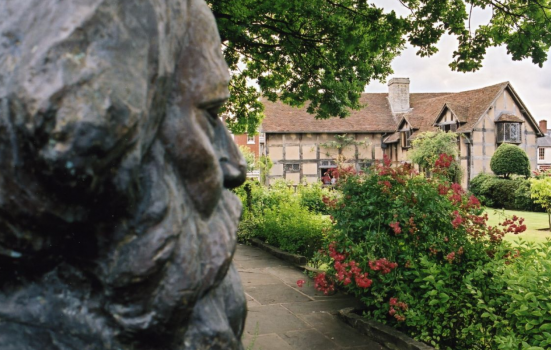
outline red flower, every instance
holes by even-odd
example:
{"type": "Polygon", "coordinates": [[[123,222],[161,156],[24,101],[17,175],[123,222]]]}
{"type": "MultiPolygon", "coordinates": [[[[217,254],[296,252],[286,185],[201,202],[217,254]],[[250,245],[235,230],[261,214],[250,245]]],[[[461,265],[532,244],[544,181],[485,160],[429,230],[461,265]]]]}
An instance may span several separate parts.
{"type": "Polygon", "coordinates": [[[298,287],[300,288],[304,285],[305,281],[306,280],[297,280],[297,282],[296,282],[298,287]]]}
{"type": "Polygon", "coordinates": [[[394,222],[393,222],[388,225],[393,229],[393,230],[395,234],[399,234],[401,233],[401,229],[398,221],[394,222]]]}

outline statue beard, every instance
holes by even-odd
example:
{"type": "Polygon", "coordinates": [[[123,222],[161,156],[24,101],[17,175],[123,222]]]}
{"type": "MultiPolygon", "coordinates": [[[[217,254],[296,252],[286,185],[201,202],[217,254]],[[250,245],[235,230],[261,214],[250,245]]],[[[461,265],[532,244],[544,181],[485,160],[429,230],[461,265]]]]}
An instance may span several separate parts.
{"type": "Polygon", "coordinates": [[[140,185],[143,195],[132,216],[108,224],[90,223],[95,229],[97,255],[93,259],[83,258],[64,261],[35,281],[18,285],[19,291],[15,293],[9,287],[0,292],[0,319],[15,323],[24,322],[34,329],[45,329],[61,342],[66,335],[56,333],[57,328],[74,330],[70,337],[90,340],[88,344],[98,343],[98,349],[122,347],[130,343],[137,349],[165,348],[170,349],[239,349],[246,311],[244,295],[238,275],[231,262],[236,244],[236,231],[241,208],[238,198],[226,189],[222,191],[220,198],[211,215],[207,218],[196,210],[184,183],[174,166],[166,163],[164,147],[157,140],[142,165],[140,185]]]}

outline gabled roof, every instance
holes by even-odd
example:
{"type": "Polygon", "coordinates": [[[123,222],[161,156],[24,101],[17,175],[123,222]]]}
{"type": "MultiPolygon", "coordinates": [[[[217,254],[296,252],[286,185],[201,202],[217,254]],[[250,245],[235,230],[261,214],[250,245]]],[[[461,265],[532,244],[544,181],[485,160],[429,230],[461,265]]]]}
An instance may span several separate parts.
{"type": "Polygon", "coordinates": [[[413,126],[421,132],[433,129],[433,125],[444,110],[444,106],[450,109],[459,119],[463,124],[459,127],[458,132],[470,131],[482,116],[486,112],[498,95],[510,83],[502,83],[478,89],[454,93],[442,94],[429,100],[415,101],[410,102],[413,108],[410,120],[413,126]]]}
{"type": "Polygon", "coordinates": [[[396,123],[392,114],[386,93],[364,93],[360,98],[360,103],[367,106],[359,110],[352,110],[350,116],[346,118],[332,118],[324,120],[316,120],[314,116],[306,112],[307,106],[300,108],[295,108],[278,101],[279,102],[262,101],[265,107],[265,117],[262,124],[261,131],[268,133],[364,133],[392,132],[396,129],[396,123]]]}
{"type": "MultiPolygon", "coordinates": [[[[359,110],[352,110],[350,116],[344,119],[332,118],[325,120],[316,120],[313,115],[306,113],[306,107],[294,108],[279,102],[263,101],[265,108],[265,118],[262,125],[262,132],[271,133],[386,133],[395,132],[405,120],[414,130],[413,137],[422,132],[436,129],[434,125],[445,111],[449,109],[459,120],[461,124],[456,132],[470,132],[483,115],[487,112],[501,93],[507,88],[519,105],[528,122],[537,130],[538,136],[542,136],[534,119],[509,83],[505,82],[477,89],[454,93],[410,93],[410,111],[393,115],[388,100],[388,93],[363,93],[359,102],[366,107],[359,110]]],[[[388,137],[388,142],[395,142],[396,136],[388,137]]]]}
{"type": "Polygon", "coordinates": [[[468,117],[469,106],[462,105],[456,103],[446,102],[439,113],[438,113],[436,118],[435,119],[433,124],[437,124],[439,120],[446,111],[448,110],[462,123],[467,121],[468,117]]]}

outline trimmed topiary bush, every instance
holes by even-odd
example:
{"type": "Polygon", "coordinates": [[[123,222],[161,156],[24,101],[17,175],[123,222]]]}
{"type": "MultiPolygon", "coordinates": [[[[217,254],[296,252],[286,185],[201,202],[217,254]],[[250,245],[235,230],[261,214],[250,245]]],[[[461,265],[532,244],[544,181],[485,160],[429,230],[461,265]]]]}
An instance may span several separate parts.
{"type": "Polygon", "coordinates": [[[530,175],[530,162],[524,150],[514,145],[504,143],[498,147],[491,159],[490,167],[494,174],[508,178],[513,174],[529,177],[530,175]]]}

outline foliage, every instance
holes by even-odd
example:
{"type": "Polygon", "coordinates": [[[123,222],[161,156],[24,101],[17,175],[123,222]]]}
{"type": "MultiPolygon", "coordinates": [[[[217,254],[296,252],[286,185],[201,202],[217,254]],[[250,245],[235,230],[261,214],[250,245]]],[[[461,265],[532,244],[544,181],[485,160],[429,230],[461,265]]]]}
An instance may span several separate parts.
{"type": "Polygon", "coordinates": [[[270,170],[273,166],[273,161],[269,157],[265,155],[260,155],[258,165],[260,170],[260,174],[261,184],[266,184],[267,182],[267,176],[270,172],[270,170]]]}
{"type": "Polygon", "coordinates": [[[502,143],[496,150],[491,159],[490,165],[491,169],[496,175],[503,176],[507,179],[510,175],[515,174],[528,177],[530,174],[530,162],[524,150],[512,144],[502,143]]]}
{"type": "Polygon", "coordinates": [[[257,227],[256,236],[267,243],[278,247],[285,251],[302,255],[308,258],[312,258],[321,247],[324,237],[323,233],[330,225],[329,219],[321,215],[314,215],[306,208],[300,205],[299,201],[294,200],[281,202],[277,207],[266,209],[262,218],[257,227]]]}
{"type": "MultiPolygon", "coordinates": [[[[366,148],[370,145],[369,141],[366,139],[362,141],[357,141],[354,136],[347,136],[347,134],[340,135],[335,135],[334,138],[336,140],[324,143],[320,143],[320,146],[324,148],[337,150],[341,152],[350,146],[356,146],[366,148]]],[[[345,160],[343,155],[341,153],[336,160],[338,162],[342,162],[345,160]]],[[[329,154],[326,155],[329,156],[329,154]]]]}
{"type": "Polygon", "coordinates": [[[383,81],[392,71],[390,62],[405,46],[405,41],[418,48],[420,56],[429,56],[437,52],[436,44],[445,33],[458,38],[458,48],[453,54],[452,69],[465,72],[479,70],[487,48],[505,44],[514,61],[531,57],[533,62],[541,66],[547,58],[551,37],[547,34],[551,27],[547,0],[497,2],[493,0],[478,0],[473,2],[426,0],[403,0],[403,4],[412,13],[406,17],[399,17],[395,13],[360,0],[319,0],[299,1],[277,0],[207,0],[216,18],[222,41],[225,58],[233,74],[230,83],[231,97],[226,109],[227,114],[236,117],[227,124],[236,133],[254,133],[263,113],[263,106],[259,99],[260,94],[272,101],[279,99],[292,106],[300,106],[309,101],[308,111],[323,119],[332,116],[342,117],[349,114],[349,108],[360,108],[359,97],[367,83],[375,79],[383,81]],[[471,28],[469,19],[473,8],[489,9],[491,21],[475,30],[471,28]],[[257,83],[260,91],[248,84],[248,80],[257,83]]]}
{"type": "Polygon", "coordinates": [[[542,207],[531,198],[531,184],[529,180],[521,177],[510,179],[501,178],[490,174],[480,173],[471,180],[469,189],[481,202],[484,205],[494,208],[514,209],[528,211],[543,211],[542,207]]]}
{"type": "Polygon", "coordinates": [[[548,214],[549,222],[549,227],[551,231],[551,177],[546,176],[541,178],[535,178],[530,180],[531,184],[531,196],[535,202],[539,204],[545,209],[548,214]]]}
{"type": "Polygon", "coordinates": [[[478,321],[471,324],[468,330],[476,334],[477,330],[483,329],[487,330],[477,338],[484,340],[491,349],[515,350],[524,349],[542,350],[551,348],[551,286],[549,282],[551,275],[551,241],[539,244],[521,242],[515,249],[514,255],[507,256],[504,264],[502,260],[496,259],[478,268],[466,284],[474,299],[472,304],[481,317],[478,321]]]}
{"type": "MultiPolygon", "coordinates": [[[[365,174],[349,175],[338,183],[343,197],[330,203],[334,223],[333,230],[329,233],[325,261],[329,268],[326,274],[316,277],[317,289],[329,291],[337,284],[361,298],[367,307],[366,316],[402,329],[418,339],[441,349],[498,349],[501,345],[495,338],[498,332],[493,319],[484,314],[485,307],[496,314],[504,324],[508,316],[506,306],[499,303],[507,298],[502,285],[492,283],[493,272],[500,273],[499,266],[509,266],[519,254],[503,238],[506,233],[518,234],[526,229],[523,219],[516,217],[506,219],[500,226],[491,227],[486,224],[488,216],[483,214],[477,199],[463,191],[460,185],[449,182],[444,175],[446,157],[442,156],[432,178],[426,180],[405,164],[392,168],[388,159],[365,174]],[[488,292],[479,295],[477,291],[488,292]],[[479,299],[473,303],[473,296],[479,299]]],[[[535,334],[519,332],[509,328],[507,334],[515,334],[529,344],[537,344],[535,334]]]]}
{"type": "Polygon", "coordinates": [[[239,149],[240,151],[244,157],[246,161],[247,165],[247,172],[251,172],[257,168],[257,162],[255,158],[255,154],[247,147],[240,144],[239,149]]]}
{"type": "Polygon", "coordinates": [[[300,186],[309,199],[305,201],[301,193],[296,193],[285,181],[278,181],[269,188],[262,186],[257,182],[249,180],[235,191],[244,204],[243,216],[238,229],[238,238],[241,242],[255,237],[288,252],[300,254],[310,258],[321,248],[321,244],[324,237],[324,232],[328,229],[330,222],[328,218],[312,211],[306,206],[304,202],[312,204],[314,194],[322,194],[326,191],[317,191],[315,185],[312,190],[307,186],[300,186]]]}
{"type": "Polygon", "coordinates": [[[458,147],[457,142],[459,135],[453,132],[436,131],[436,132],[429,131],[419,134],[416,138],[412,140],[412,147],[407,156],[415,163],[419,165],[421,169],[425,169],[429,171],[433,171],[435,165],[441,154],[445,154],[452,157],[453,160],[447,168],[448,178],[452,181],[460,183],[462,173],[460,165],[457,160],[458,156],[458,147]]]}
{"type": "Polygon", "coordinates": [[[306,185],[304,184],[298,186],[298,192],[300,199],[301,205],[309,210],[314,213],[326,215],[328,214],[328,209],[324,201],[328,199],[333,200],[337,195],[336,191],[332,191],[325,187],[323,187],[320,182],[306,185]]]}

